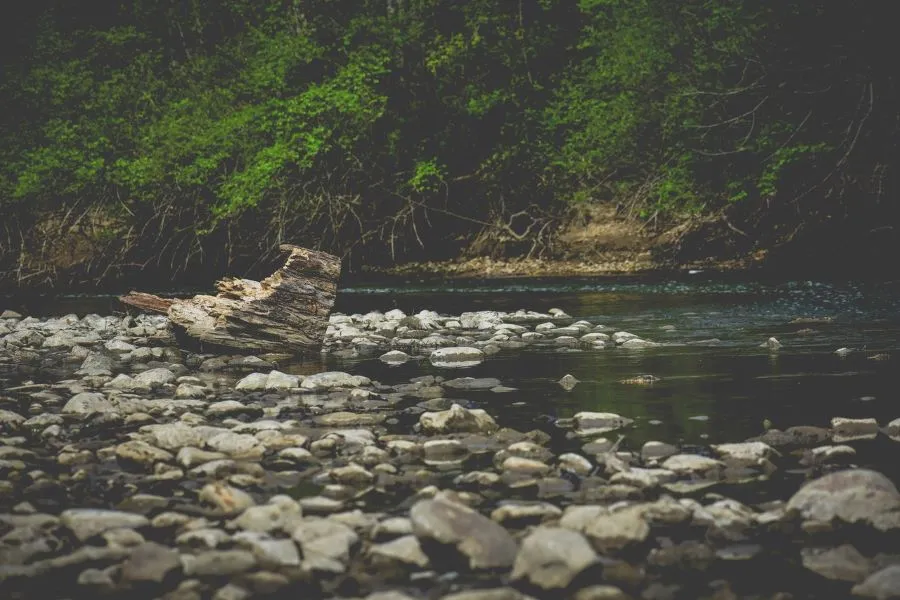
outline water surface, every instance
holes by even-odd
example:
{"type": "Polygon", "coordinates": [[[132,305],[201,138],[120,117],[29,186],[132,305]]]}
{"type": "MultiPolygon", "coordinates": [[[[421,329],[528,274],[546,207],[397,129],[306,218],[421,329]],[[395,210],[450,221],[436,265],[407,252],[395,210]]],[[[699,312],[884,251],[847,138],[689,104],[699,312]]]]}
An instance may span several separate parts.
{"type": "MultiPolygon", "coordinates": [[[[561,308],[572,316],[667,344],[658,348],[567,351],[544,349],[504,350],[477,367],[454,372],[435,368],[426,362],[412,362],[400,367],[386,367],[374,356],[346,360],[330,356],[283,366],[284,370],[304,373],[325,368],[353,371],[393,385],[423,374],[496,377],[517,391],[501,394],[489,392],[459,392],[460,402],[489,409],[502,425],[523,429],[552,428],[553,420],[587,410],[615,412],[636,420],[624,443],[635,448],[648,438],[696,445],[739,440],[761,433],[765,420],[782,429],[795,425],[828,426],[833,417],[876,417],[882,425],[900,416],[895,370],[900,330],[900,282],[837,283],[805,281],[763,282],[687,279],[608,278],[604,279],[545,279],[381,281],[352,283],[341,290],[334,310],[349,313],[398,308],[410,314],[425,309],[457,315],[465,311],[561,308]],[[626,385],[620,380],[648,373],[660,378],[653,386],[626,385]],[[582,382],[567,393],[556,382],[569,372],[582,382]],[[773,335],[784,345],[777,353],[759,346],[773,335]],[[843,359],[833,353],[840,346],[855,350],[843,359]]],[[[33,300],[28,308],[35,315],[122,311],[114,296],[75,296],[33,300]]],[[[868,447],[878,451],[891,442],[882,436],[868,447]]]]}

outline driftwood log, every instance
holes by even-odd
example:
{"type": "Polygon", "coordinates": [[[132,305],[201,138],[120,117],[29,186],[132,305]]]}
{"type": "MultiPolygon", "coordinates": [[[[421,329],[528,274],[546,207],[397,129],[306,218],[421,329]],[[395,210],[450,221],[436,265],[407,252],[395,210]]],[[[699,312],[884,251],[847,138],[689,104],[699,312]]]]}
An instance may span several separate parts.
{"type": "Polygon", "coordinates": [[[166,314],[172,324],[199,341],[235,349],[298,353],[319,351],[327,328],[329,315],[335,300],[341,268],[340,260],[332,255],[291,245],[281,245],[280,250],[287,255],[285,265],[260,282],[237,278],[227,278],[216,282],[217,296],[199,295],[186,299],[171,299],[134,291],[120,298],[122,302],[146,311],[166,314]]]}

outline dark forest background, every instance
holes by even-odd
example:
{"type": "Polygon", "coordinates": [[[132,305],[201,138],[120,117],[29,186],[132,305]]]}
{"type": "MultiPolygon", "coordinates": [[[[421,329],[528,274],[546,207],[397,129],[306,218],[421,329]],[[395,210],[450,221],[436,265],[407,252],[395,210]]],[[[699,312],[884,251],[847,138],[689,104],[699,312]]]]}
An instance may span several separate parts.
{"type": "Polygon", "coordinates": [[[897,248],[900,111],[896,27],[891,2],[671,0],[141,0],[30,0],[3,22],[0,91],[0,278],[24,287],[115,279],[150,269],[183,278],[246,269],[270,259],[278,244],[288,241],[341,254],[351,268],[466,256],[553,256],[560,227],[589,218],[596,206],[615,206],[617,218],[638,220],[652,233],[683,227],[668,250],[686,256],[701,245],[725,255],[791,245],[824,258],[861,247],[892,255],[897,248]]]}

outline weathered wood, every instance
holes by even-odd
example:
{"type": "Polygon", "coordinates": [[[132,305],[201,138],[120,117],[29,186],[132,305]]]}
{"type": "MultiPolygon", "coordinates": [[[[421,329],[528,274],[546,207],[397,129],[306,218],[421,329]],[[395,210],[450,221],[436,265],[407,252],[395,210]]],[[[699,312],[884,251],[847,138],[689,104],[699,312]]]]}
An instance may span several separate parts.
{"type": "Polygon", "coordinates": [[[154,312],[167,314],[169,308],[175,300],[173,299],[164,298],[150,294],[132,291],[127,295],[119,298],[122,302],[148,312],[154,312]]]}
{"type": "Polygon", "coordinates": [[[260,282],[237,278],[224,279],[216,283],[217,296],[198,295],[188,299],[167,299],[134,291],[120,299],[125,303],[145,310],[167,313],[171,323],[183,329],[185,333],[201,341],[237,349],[288,352],[318,351],[324,338],[330,312],[334,304],[341,267],[339,259],[331,254],[283,244],[279,249],[287,255],[285,265],[260,282]]]}

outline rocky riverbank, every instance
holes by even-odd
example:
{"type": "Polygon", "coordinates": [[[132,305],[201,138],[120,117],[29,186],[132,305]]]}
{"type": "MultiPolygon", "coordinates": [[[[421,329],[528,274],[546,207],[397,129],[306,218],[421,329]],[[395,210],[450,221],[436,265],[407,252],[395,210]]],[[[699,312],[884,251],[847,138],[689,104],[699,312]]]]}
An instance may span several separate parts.
{"type": "MultiPolygon", "coordinates": [[[[353,372],[326,371],[314,361],[302,375],[278,369],[288,357],[221,355],[184,350],[162,316],[71,316],[48,319],[24,318],[8,311],[0,315],[0,590],[3,598],[131,597],[228,600],[264,596],[326,598],[501,600],[534,597],[588,599],[900,597],[900,496],[894,483],[868,465],[856,464],[854,440],[883,436],[900,437],[900,423],[835,417],[830,429],[807,426],[767,430],[754,439],[703,447],[679,447],[674,440],[654,440],[628,451],[619,443],[632,424],[627,415],[588,411],[525,431],[510,429],[489,401],[498,394],[516,394],[513,382],[466,376],[466,368],[491,361],[493,355],[543,349],[549,352],[640,352],[659,344],[618,329],[572,318],[561,311],[408,315],[398,312],[332,316],[323,353],[337,358],[379,357],[385,365],[426,364],[441,374],[422,374],[400,384],[384,384],[353,372]],[[792,472],[788,491],[772,483],[792,472]]],[[[653,385],[653,376],[637,376],[621,385],[653,385]]],[[[561,372],[560,393],[580,383],[561,372]]]]}

